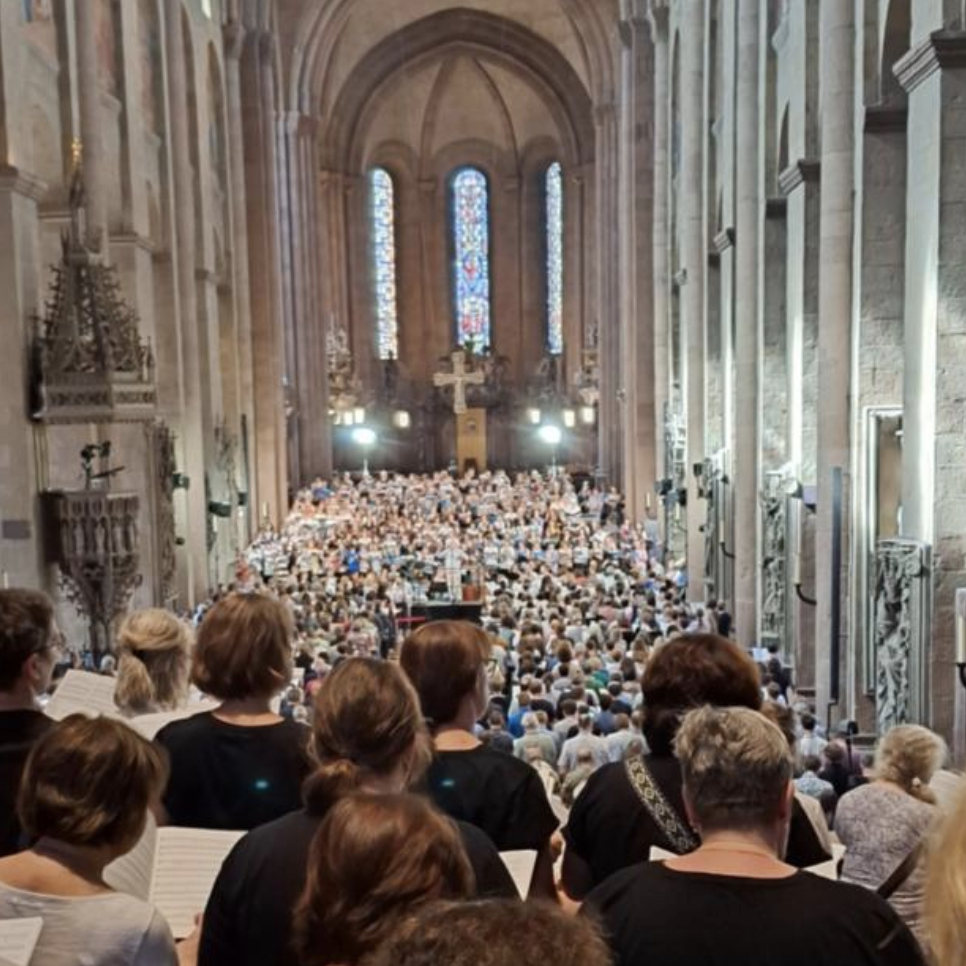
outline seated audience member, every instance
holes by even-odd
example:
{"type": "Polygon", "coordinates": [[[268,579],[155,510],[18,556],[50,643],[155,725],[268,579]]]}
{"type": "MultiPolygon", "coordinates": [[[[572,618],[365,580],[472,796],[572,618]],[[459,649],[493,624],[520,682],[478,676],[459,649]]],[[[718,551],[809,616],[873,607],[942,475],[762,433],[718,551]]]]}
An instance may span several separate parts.
{"type": "MultiPolygon", "coordinates": [[[[227,858],[217,878],[204,916],[199,966],[293,966],[297,963],[291,937],[293,911],[306,878],[306,862],[313,836],[336,801],[354,792],[397,794],[405,790],[412,780],[421,776],[430,759],[430,742],[413,688],[396,665],[374,659],[346,659],[325,677],[316,699],[311,743],[318,762],[305,787],[305,808],[256,829],[241,840],[227,858]]],[[[459,831],[474,872],[477,893],[482,896],[515,896],[515,888],[493,844],[475,826],[459,823],[459,831]]]]}
{"type": "Polygon", "coordinates": [[[19,800],[19,814],[25,832],[34,844],[29,850],[0,860],[0,919],[42,917],[43,927],[31,962],[43,966],[165,966],[178,961],[169,927],[151,904],[131,896],[111,891],[102,878],[108,863],[133,849],[144,831],[149,807],[158,802],[167,776],[163,753],[122,723],[109,719],[72,715],[48,731],[35,745],[26,764],[19,800]]]}
{"type": "Polygon", "coordinates": [[[746,708],[704,708],[689,712],[676,736],[676,749],[684,777],[684,799],[691,824],[701,832],[702,843],[695,852],[663,862],[643,862],[617,873],[587,896],[586,909],[600,916],[618,966],[808,966],[823,962],[839,966],[919,966],[924,962],[915,939],[886,902],[868,891],[799,871],[781,859],[793,811],[792,756],[786,737],[762,715],[746,708]]]}
{"type": "Polygon", "coordinates": [[[486,900],[466,903],[436,903],[407,918],[368,962],[366,966],[517,966],[521,964],[546,963],[555,966],[611,966],[609,951],[598,930],[588,918],[572,918],[550,903],[522,903],[503,900],[486,900]]]}
{"type": "Polygon", "coordinates": [[[294,928],[295,944],[301,966],[357,966],[387,939],[405,916],[417,913],[420,907],[435,900],[463,899],[472,895],[474,877],[453,822],[437,812],[427,800],[415,796],[356,794],[337,803],[323,821],[313,841],[308,858],[308,877],[296,911],[294,928]]]}
{"type": "Polygon", "coordinates": [[[224,597],[208,610],[200,626],[192,666],[192,681],[203,693],[222,702],[217,709],[165,726],[154,739],[170,753],[171,775],[163,801],[170,824],[198,828],[248,830],[301,807],[301,785],[311,768],[307,748],[309,729],[270,710],[270,701],[288,687],[292,676],[291,619],[288,609],[279,600],[263,594],[241,593],[224,597]]]}
{"type": "MultiPolygon", "coordinates": [[[[614,873],[646,857],[652,845],[681,854],[694,850],[700,841],[685,820],[681,770],[673,752],[674,737],[681,719],[688,710],[703,705],[761,707],[758,671],[749,654],[732,642],[714,635],[694,634],[678,636],[657,649],[647,666],[643,682],[644,703],[642,729],[650,753],[605,766],[594,773],[574,805],[564,834],[568,846],[564,854],[563,883],[570,898],[581,900],[590,889],[614,873]]],[[[820,863],[831,857],[821,844],[808,817],[794,805],[788,860],[799,867],[820,863]]]]}
{"type": "Polygon", "coordinates": [[[178,709],[187,702],[192,636],[189,626],[168,611],[152,608],[130,614],[121,624],[116,643],[118,662],[114,700],[123,713],[133,716],[178,709]]]}
{"type": "Polygon", "coordinates": [[[966,960],[966,790],[961,789],[955,805],[945,818],[935,841],[929,851],[923,916],[933,962],[937,966],[961,966],[966,960]]]}
{"type": "Polygon", "coordinates": [[[52,604],[47,596],[37,591],[22,589],[0,590],[0,856],[11,854],[21,848],[19,823],[16,814],[16,798],[25,761],[32,746],[54,723],[41,712],[37,702],[49,687],[60,647],[61,635],[55,624],[52,604]]]}
{"type": "Polygon", "coordinates": [[[941,738],[926,728],[916,725],[903,725],[892,728],[882,739],[876,753],[876,779],[850,792],[839,802],[834,823],[835,832],[847,849],[842,870],[843,881],[851,882],[888,895],[890,903],[926,946],[921,912],[925,883],[926,840],[939,818],[934,795],[927,785],[946,757],[946,746],[941,738]]]}
{"type": "Polygon", "coordinates": [[[431,727],[436,754],[427,774],[427,791],[440,809],[452,817],[474,824],[485,832],[500,850],[535,850],[539,855],[534,877],[534,889],[547,896],[555,895],[552,872],[551,838],[558,824],[538,775],[526,762],[486,747],[475,736],[474,727],[489,703],[485,665],[489,641],[484,631],[468,622],[441,621],[423,625],[403,643],[399,664],[415,686],[424,715],[431,727]]]}

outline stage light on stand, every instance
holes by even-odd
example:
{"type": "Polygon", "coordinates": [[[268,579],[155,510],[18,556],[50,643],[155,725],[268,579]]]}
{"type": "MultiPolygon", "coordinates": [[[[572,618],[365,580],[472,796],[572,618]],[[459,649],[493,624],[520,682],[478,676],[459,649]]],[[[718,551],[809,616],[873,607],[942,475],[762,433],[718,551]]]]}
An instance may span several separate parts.
{"type": "Polygon", "coordinates": [[[557,470],[557,450],[562,440],[563,434],[559,426],[549,424],[544,424],[538,430],[537,435],[542,442],[551,447],[551,475],[555,477],[557,470]]]}
{"type": "Polygon", "coordinates": [[[352,436],[353,441],[362,449],[363,455],[363,466],[362,471],[364,477],[369,475],[368,457],[370,449],[377,443],[377,436],[374,430],[368,427],[360,426],[353,431],[352,436]]]}

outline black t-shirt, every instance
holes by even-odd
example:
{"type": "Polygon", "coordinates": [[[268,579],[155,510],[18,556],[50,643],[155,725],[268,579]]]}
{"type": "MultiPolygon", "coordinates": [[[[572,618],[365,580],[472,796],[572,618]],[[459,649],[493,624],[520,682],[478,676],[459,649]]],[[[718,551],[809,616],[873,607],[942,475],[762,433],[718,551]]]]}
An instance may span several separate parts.
{"type": "MultiPolygon", "coordinates": [[[[572,808],[564,835],[569,849],[589,867],[594,885],[598,885],[614,873],[638,862],[647,861],[652,845],[668,851],[678,851],[653,819],[632,785],[624,762],[604,765],[592,775],[572,808]]],[[[823,848],[807,816],[795,801],[786,859],[790,864],[800,867],[821,863],[831,858],[823,848]]],[[[644,758],[652,779],[686,825],[680,765],[674,756],[648,755],[644,758]]]]}
{"type": "Polygon", "coordinates": [[[923,966],[924,961],[916,940],[888,904],[868,889],[823,879],[803,871],[784,879],[770,880],[673,871],[661,863],[642,863],[614,875],[591,892],[583,908],[600,919],[615,956],[615,966],[815,966],[820,963],[838,966],[923,966]]]}
{"type": "Polygon", "coordinates": [[[470,751],[438,751],[425,779],[427,792],[439,809],[455,819],[467,822],[483,830],[499,850],[543,850],[558,824],[538,774],[530,765],[519,759],[481,745],[470,751]]]}
{"type": "MultiPolygon", "coordinates": [[[[312,839],[323,819],[302,810],[260,827],[240,840],[223,864],[205,910],[199,956],[199,966],[299,966],[290,944],[293,912],[305,883],[307,859],[312,839]]],[[[479,829],[464,823],[456,823],[476,879],[477,895],[482,898],[517,898],[518,892],[494,845],[479,829]]]]}
{"type": "Polygon", "coordinates": [[[20,842],[21,830],[16,813],[16,804],[22,772],[30,751],[36,742],[55,722],[37,710],[26,709],[0,712],[0,856],[10,855],[20,850],[26,843],[20,842]]]}
{"type": "Polygon", "coordinates": [[[231,830],[249,830],[300,808],[302,782],[312,769],[307,750],[310,729],[287,719],[268,726],[239,726],[219,720],[209,712],[167,725],[154,739],[168,751],[171,761],[171,773],[164,800],[170,824],[184,827],[231,830]]]}

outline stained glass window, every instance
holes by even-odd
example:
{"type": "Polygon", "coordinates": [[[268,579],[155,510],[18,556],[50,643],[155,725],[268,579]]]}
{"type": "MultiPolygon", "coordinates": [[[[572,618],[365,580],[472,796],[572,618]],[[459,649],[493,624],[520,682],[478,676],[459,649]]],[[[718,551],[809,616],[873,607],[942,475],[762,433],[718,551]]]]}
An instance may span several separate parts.
{"type": "Polygon", "coordinates": [[[456,173],[452,182],[452,206],[454,249],[454,288],[457,338],[460,345],[471,344],[477,350],[489,348],[491,339],[491,288],[489,264],[490,246],[489,193],[487,178],[483,172],[474,168],[463,168],[456,173]]]}
{"type": "Polygon", "coordinates": [[[545,214],[546,244],[547,349],[551,354],[558,355],[563,352],[563,215],[563,177],[560,162],[555,162],[547,169],[545,185],[546,210],[545,214]]]}
{"type": "Polygon", "coordinates": [[[370,175],[370,211],[372,271],[378,355],[381,360],[398,359],[397,261],[396,253],[395,194],[392,176],[384,168],[374,168],[370,175]]]}

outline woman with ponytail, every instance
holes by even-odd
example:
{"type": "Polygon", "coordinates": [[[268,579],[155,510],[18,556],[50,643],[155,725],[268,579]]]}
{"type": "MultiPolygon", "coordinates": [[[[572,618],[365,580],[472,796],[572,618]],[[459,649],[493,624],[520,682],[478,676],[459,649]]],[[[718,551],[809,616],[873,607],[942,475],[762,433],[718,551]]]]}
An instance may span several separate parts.
{"type": "Polygon", "coordinates": [[[929,783],[948,755],[943,739],[928,729],[918,725],[901,725],[891,729],[882,739],[876,751],[874,781],[849,792],[841,798],[836,811],[835,832],[847,849],[842,872],[842,880],[864,886],[887,898],[901,917],[917,936],[924,948],[928,948],[928,938],[921,918],[925,877],[924,871],[928,839],[939,816],[929,783]]]}
{"type": "MultiPolygon", "coordinates": [[[[315,833],[336,804],[351,794],[399,795],[422,775],[430,761],[431,745],[414,690],[396,665],[370,658],[345,659],[325,679],[315,700],[312,741],[316,767],[304,786],[305,808],[246,834],[225,861],[216,882],[205,913],[198,966],[296,966],[299,962],[293,940],[293,915],[306,881],[310,849],[315,833]]],[[[460,824],[459,833],[474,872],[477,894],[512,896],[515,889],[492,843],[478,830],[460,824]]]]}
{"type": "Polygon", "coordinates": [[[188,694],[188,681],[192,635],[188,626],[168,611],[154,608],[136,612],[128,616],[121,625],[116,644],[118,660],[115,694],[115,701],[122,712],[130,716],[176,710],[186,702],[188,694]]]}

